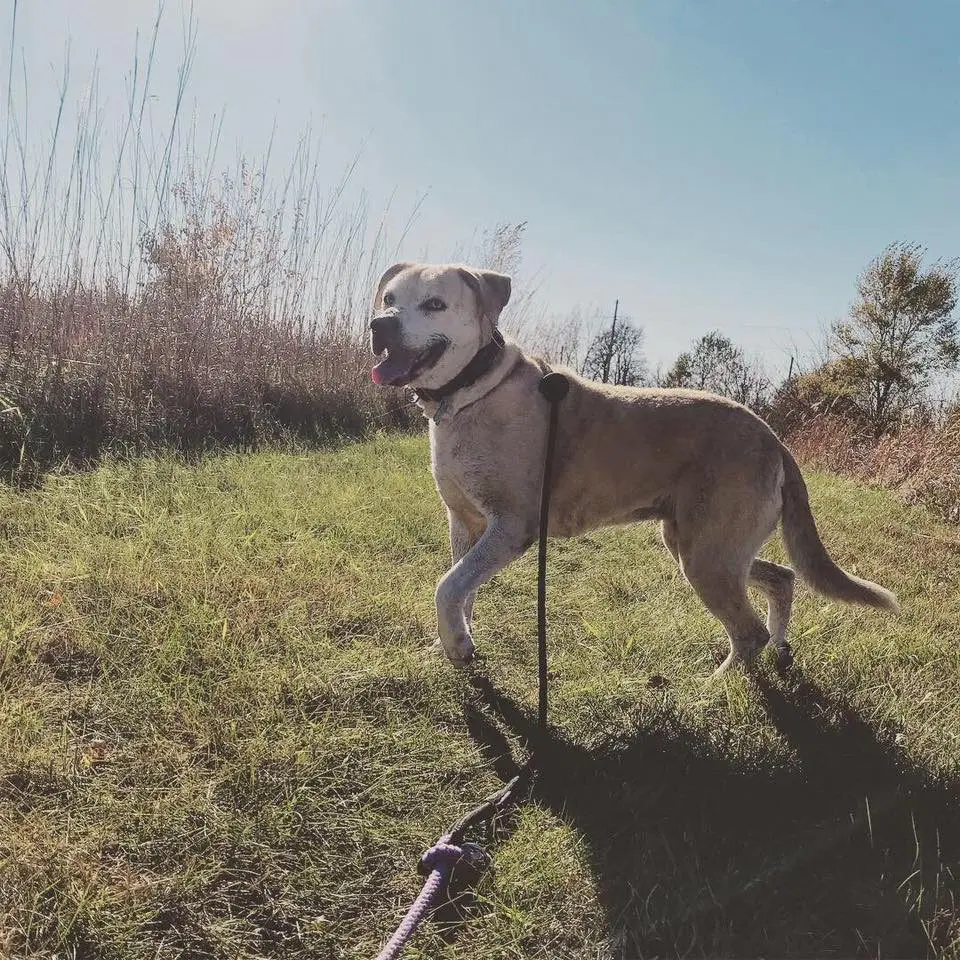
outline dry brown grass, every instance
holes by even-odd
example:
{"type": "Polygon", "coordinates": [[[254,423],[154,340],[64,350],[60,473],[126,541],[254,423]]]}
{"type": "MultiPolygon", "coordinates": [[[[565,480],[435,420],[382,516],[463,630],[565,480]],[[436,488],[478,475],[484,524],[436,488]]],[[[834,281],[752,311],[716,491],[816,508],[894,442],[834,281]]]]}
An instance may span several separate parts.
{"type": "Polygon", "coordinates": [[[955,414],[940,425],[907,426],[877,439],[867,430],[846,419],[828,415],[813,418],[789,433],[788,442],[795,455],[805,464],[815,469],[839,473],[881,487],[895,490],[909,502],[922,503],[936,514],[953,522],[960,522],[960,415],[955,414]]]}
{"type": "MultiPolygon", "coordinates": [[[[361,435],[381,427],[409,426],[415,422],[401,396],[374,389],[369,379],[367,350],[359,331],[363,311],[358,304],[346,304],[320,318],[283,305],[270,265],[235,262],[237,230],[218,235],[215,249],[199,249],[169,225],[149,254],[158,260],[133,294],[122,293],[114,281],[21,285],[8,278],[0,287],[0,394],[5,408],[0,416],[0,466],[20,479],[59,463],[88,464],[107,450],[141,451],[163,447],[187,451],[219,446],[253,448],[287,438],[308,443],[361,435]]],[[[208,222],[194,228],[206,239],[215,228],[208,222]]]]}
{"type": "MultiPolygon", "coordinates": [[[[79,100],[65,62],[57,107],[45,132],[28,109],[28,93],[15,70],[6,77],[5,112],[0,125],[0,477],[26,482],[51,468],[92,464],[106,453],[258,447],[292,440],[298,444],[360,437],[383,428],[416,429],[423,420],[402,394],[375,389],[370,382],[366,328],[370,295],[380,270],[394,258],[418,207],[393,231],[389,209],[372,218],[363,193],[353,184],[357,160],[337,179],[324,178],[313,138],[307,130],[287,167],[277,169],[269,144],[260,160],[221,161],[218,120],[201,126],[181,116],[196,42],[193,17],[187,19],[177,95],[162,116],[150,86],[162,6],[152,35],[136,52],[125,81],[129,101],[118,130],[106,122],[101,91],[117,86],[119,78],[90,77],[79,100]]],[[[517,275],[524,223],[496,226],[458,254],[517,275]]],[[[506,324],[513,335],[536,320],[535,287],[518,284],[506,324]]],[[[9,50],[17,49],[15,4],[9,50]]]]}
{"type": "MultiPolygon", "coordinates": [[[[385,219],[371,220],[361,195],[351,187],[352,166],[338,183],[322,180],[310,135],[305,135],[287,170],[275,170],[268,154],[255,164],[240,157],[221,176],[217,125],[200,130],[180,116],[195,46],[194,23],[186,30],[177,97],[165,118],[151,112],[150,82],[160,19],[144,49],[137,49],[127,80],[129,105],[119,131],[105,123],[97,73],[76,102],[65,63],[58,108],[46,132],[37,128],[16,72],[8,74],[0,146],[0,474],[21,481],[60,464],[89,464],[107,451],[198,450],[223,446],[248,449],[285,439],[312,442],[363,436],[375,428],[415,424],[404,398],[376,391],[370,382],[363,332],[372,281],[388,256],[385,219]]],[[[11,52],[17,45],[15,8],[11,52]]]]}

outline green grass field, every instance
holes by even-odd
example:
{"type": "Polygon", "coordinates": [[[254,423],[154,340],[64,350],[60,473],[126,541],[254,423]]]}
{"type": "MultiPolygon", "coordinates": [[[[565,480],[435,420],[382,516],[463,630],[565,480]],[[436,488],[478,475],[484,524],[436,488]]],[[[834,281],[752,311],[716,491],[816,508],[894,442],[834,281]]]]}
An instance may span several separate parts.
{"type": "MultiPolygon", "coordinates": [[[[372,958],[420,886],[414,862],[443,829],[522,762],[536,722],[535,550],[480,591],[476,638],[483,657],[473,676],[421,652],[434,635],[433,588],[447,561],[445,518],[430,478],[424,438],[390,438],[325,453],[211,457],[194,466],[151,458],[50,480],[38,491],[0,491],[0,698],[0,956],[372,958]]],[[[549,599],[553,735],[545,748],[546,770],[529,801],[497,831],[493,868],[470,897],[423,926],[407,955],[412,958],[634,958],[654,956],[819,957],[956,955],[960,943],[960,533],[882,493],[822,475],[810,483],[824,539],[841,563],[898,591],[904,610],[899,620],[826,602],[801,588],[792,633],[798,670],[788,682],[763,663],[752,679],[737,670],[718,683],[704,682],[727,644],[648,526],[608,531],[551,546],[549,599]]]]}

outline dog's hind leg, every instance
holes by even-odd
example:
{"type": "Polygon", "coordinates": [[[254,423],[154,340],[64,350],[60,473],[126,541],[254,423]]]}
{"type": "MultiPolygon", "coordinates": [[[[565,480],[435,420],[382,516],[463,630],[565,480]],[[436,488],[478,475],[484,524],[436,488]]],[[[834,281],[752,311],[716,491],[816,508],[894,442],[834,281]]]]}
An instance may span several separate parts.
{"type": "MultiPolygon", "coordinates": [[[[779,462],[764,469],[762,449],[748,471],[732,474],[719,483],[716,477],[697,477],[677,501],[676,540],[683,572],[705,605],[723,624],[730,640],[730,654],[717,670],[722,673],[737,661],[749,662],[769,641],[771,635],[747,595],[747,582],[757,572],[775,577],[774,566],[754,558],[774,530],[779,517],[780,503],[776,485],[780,482],[779,462]]],[[[784,631],[789,610],[785,602],[788,596],[782,578],[778,578],[777,603],[773,605],[771,625],[779,637],[784,631]]]]}
{"type": "Polygon", "coordinates": [[[768,606],[767,627],[772,642],[776,649],[781,666],[788,666],[792,661],[792,655],[787,639],[787,628],[791,613],[794,591],[795,575],[792,568],[756,558],[751,566],[749,582],[765,594],[768,606]]]}
{"type": "Polygon", "coordinates": [[[710,612],[723,624],[730,640],[730,651],[724,662],[717,668],[716,673],[721,674],[737,661],[748,662],[769,642],[770,634],[747,597],[745,565],[731,563],[730,559],[716,553],[698,552],[686,556],[681,550],[681,566],[684,574],[710,612]]]}

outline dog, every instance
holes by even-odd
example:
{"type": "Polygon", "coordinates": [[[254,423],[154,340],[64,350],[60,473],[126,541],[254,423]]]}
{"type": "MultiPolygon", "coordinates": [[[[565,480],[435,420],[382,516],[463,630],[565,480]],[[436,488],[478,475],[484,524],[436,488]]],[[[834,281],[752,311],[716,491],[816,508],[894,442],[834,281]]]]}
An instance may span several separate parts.
{"type": "MultiPolygon", "coordinates": [[[[756,557],[780,521],[788,555],[801,578],[818,593],[843,601],[891,611],[899,610],[893,592],[843,571],[829,556],[818,533],[804,480],[794,458],[766,423],[742,405],[716,395],[694,390],[620,387],[590,381],[559,367],[569,381],[569,392],[561,401],[547,534],[553,537],[572,537],[602,526],[658,519],[664,544],[701,600],[727,631],[730,649],[718,673],[738,662],[747,663],[771,641],[783,666],[792,662],[787,632],[794,591],[794,569],[756,557]],[[747,585],[760,589],[767,601],[766,625],[748,599],[747,585]]],[[[549,409],[537,386],[551,366],[526,354],[498,331],[498,320],[512,293],[510,276],[462,265],[400,262],[385,271],[378,282],[370,328],[374,383],[388,388],[410,387],[429,422],[432,473],[447,511],[452,565],[435,588],[440,647],[451,663],[464,667],[473,657],[472,616],[477,589],[526,550],[537,538],[549,409]]]]}

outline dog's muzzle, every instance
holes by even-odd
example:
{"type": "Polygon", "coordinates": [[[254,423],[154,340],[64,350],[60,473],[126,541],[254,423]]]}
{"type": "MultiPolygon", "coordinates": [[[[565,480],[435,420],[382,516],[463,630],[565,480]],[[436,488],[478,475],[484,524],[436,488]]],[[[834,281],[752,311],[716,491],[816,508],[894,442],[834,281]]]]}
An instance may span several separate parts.
{"type": "Polygon", "coordinates": [[[386,349],[399,340],[400,328],[399,320],[395,314],[383,314],[375,317],[370,321],[371,341],[371,348],[373,353],[378,356],[386,349]]]}

